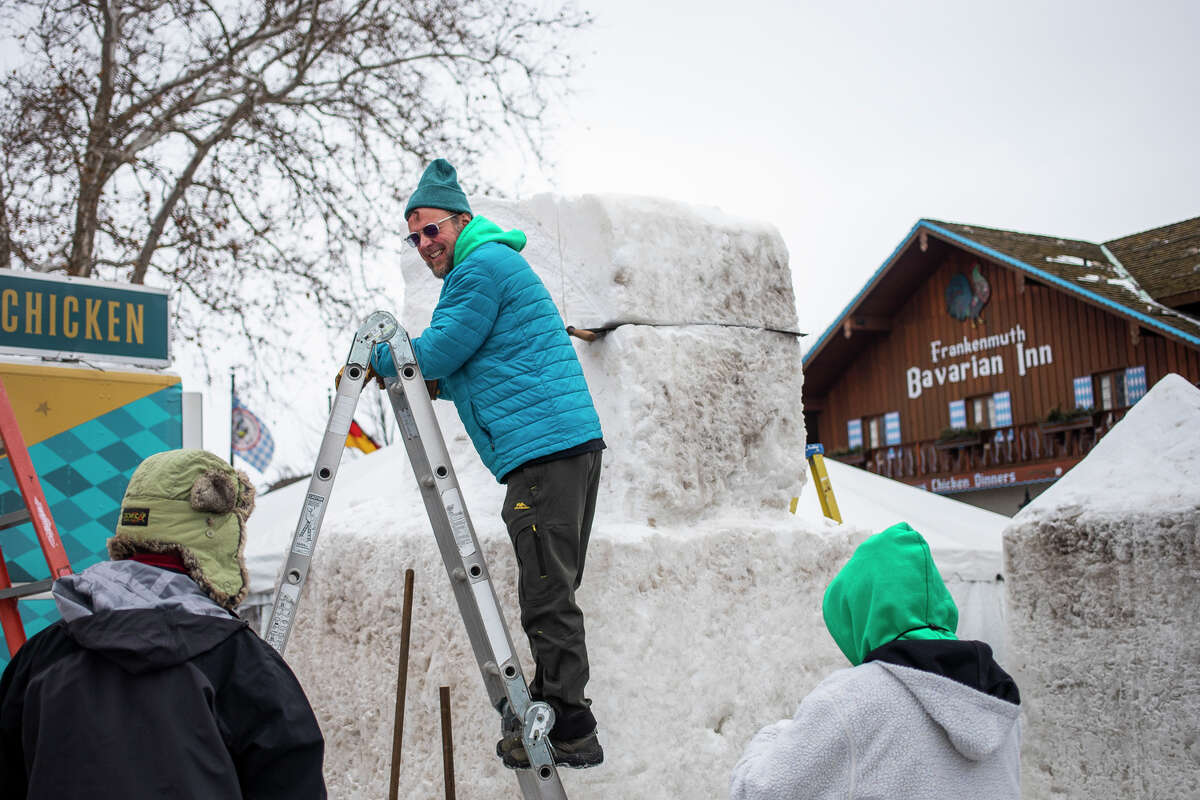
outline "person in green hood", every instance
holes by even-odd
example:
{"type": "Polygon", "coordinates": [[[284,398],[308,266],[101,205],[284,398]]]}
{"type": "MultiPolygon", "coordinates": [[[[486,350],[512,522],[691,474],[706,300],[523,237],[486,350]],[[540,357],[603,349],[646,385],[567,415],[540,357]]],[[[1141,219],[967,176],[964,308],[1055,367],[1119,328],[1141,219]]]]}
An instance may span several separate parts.
{"type": "MultiPolygon", "coordinates": [[[[555,721],[549,737],[556,764],[588,768],[604,760],[589,699],[584,695],[589,673],[583,615],[574,598],[581,581],[600,480],[603,440],[600,422],[579,361],[557,309],[544,284],[520,253],[527,243],[524,232],[508,230],[473,212],[452,165],[438,158],[427,167],[405,210],[409,243],[443,286],[428,329],[412,340],[413,351],[433,397],[452,401],[483,462],[507,489],[502,515],[516,551],[521,619],[537,669],[529,692],[554,708],[555,721]]],[[[530,765],[521,742],[520,724],[502,698],[493,698],[502,714],[502,737],[496,747],[506,766],[519,769],[530,765]]],[[[386,345],[378,346],[371,366],[387,375],[395,369],[386,345]]]]}
{"type": "Polygon", "coordinates": [[[987,643],[957,640],[958,610],[937,569],[925,539],[906,523],[899,523],[863,542],[826,589],[822,607],[826,628],[852,666],[827,677],[800,704],[794,717],[763,728],[750,742],[731,776],[731,800],[846,798],[918,798],[936,800],[967,797],[991,800],[1019,799],[1019,693],[1015,682],[995,661],[987,643]]]}

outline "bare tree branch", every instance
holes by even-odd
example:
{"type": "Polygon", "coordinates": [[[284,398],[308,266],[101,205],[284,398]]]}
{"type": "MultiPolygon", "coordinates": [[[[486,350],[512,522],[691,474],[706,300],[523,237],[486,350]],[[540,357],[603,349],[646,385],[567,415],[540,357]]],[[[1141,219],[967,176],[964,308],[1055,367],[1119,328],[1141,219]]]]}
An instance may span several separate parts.
{"type": "Polygon", "coordinates": [[[201,309],[224,316],[249,350],[263,346],[287,319],[294,298],[319,297],[320,312],[337,321],[355,312],[355,297],[347,266],[373,255],[383,236],[402,227],[402,205],[424,164],[437,155],[458,162],[464,176],[502,140],[520,149],[523,157],[540,158],[543,114],[572,72],[561,43],[591,19],[568,5],[549,9],[537,0],[31,0],[0,0],[0,20],[17,33],[26,61],[3,79],[0,104],[0,264],[177,288],[177,338],[199,344],[208,340],[201,309]]]}

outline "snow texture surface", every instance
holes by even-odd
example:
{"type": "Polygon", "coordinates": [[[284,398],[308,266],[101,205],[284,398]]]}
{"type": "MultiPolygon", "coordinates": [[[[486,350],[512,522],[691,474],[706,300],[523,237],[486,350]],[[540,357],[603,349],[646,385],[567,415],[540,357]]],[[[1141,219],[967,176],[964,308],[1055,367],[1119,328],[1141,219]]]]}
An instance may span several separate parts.
{"type": "MultiPolygon", "coordinates": [[[[806,496],[800,353],[795,337],[761,328],[792,328],[796,322],[785,253],[777,233],[654,199],[538,198],[523,205],[476,201],[475,209],[504,227],[521,227],[531,236],[526,253],[570,323],[636,320],[595,343],[575,345],[601,416],[607,450],[600,499],[578,601],[586,616],[592,679],[589,685],[607,762],[588,771],[560,771],[570,798],[713,798],[726,796],[730,772],[748,740],[763,725],[792,715],[800,698],[834,669],[847,666],[821,621],[821,599],[827,584],[861,539],[899,518],[838,526],[809,510],[787,513],[791,496],[806,496]],[[734,326],[677,324],[680,320],[729,321],[734,326]]],[[[417,572],[400,797],[426,799],[442,795],[438,686],[451,686],[457,797],[469,800],[519,796],[515,778],[493,753],[500,719],[489,705],[404,448],[396,445],[341,465],[286,658],[304,685],[327,737],[326,773],[332,798],[375,798],[387,793],[404,569],[417,572]]],[[[451,403],[434,404],[474,524],[527,675],[533,674],[524,634],[517,625],[516,562],[499,513],[505,491],[480,464],[451,403]]],[[[263,497],[251,522],[247,554],[253,590],[261,595],[273,587],[307,488],[300,483],[263,497]]],[[[958,560],[957,598],[991,582],[999,529],[965,516],[934,555],[958,560]]],[[[415,259],[405,259],[405,309],[400,320],[414,336],[427,325],[440,286],[415,259]]],[[[949,506],[931,515],[952,532],[949,506]]],[[[897,510],[916,507],[915,493],[894,502],[897,510]]]]}
{"type": "Polygon", "coordinates": [[[1200,607],[1200,391],[1175,374],[1158,382],[1079,464],[1017,516],[1004,534],[1008,597],[1009,647],[1026,717],[1022,770],[1026,798],[1093,797],[1168,798],[1196,797],[1200,769],[1200,631],[1195,619],[1200,607]]]}

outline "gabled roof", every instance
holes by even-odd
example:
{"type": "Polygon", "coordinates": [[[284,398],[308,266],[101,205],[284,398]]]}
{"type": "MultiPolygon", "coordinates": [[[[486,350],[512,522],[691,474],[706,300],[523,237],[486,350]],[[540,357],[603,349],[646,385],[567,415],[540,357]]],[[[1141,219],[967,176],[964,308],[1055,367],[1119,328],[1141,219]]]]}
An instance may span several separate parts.
{"type": "Polygon", "coordinates": [[[1128,236],[1105,243],[1109,250],[1148,293],[1158,301],[1170,304],[1169,299],[1200,291],[1200,217],[1191,219],[1128,236]]]}
{"type": "MultiPolygon", "coordinates": [[[[1200,320],[1162,305],[1141,285],[1119,257],[1107,245],[941,221],[922,219],[912,228],[901,243],[803,357],[805,370],[836,340],[833,336],[853,315],[891,315],[935,266],[935,258],[915,258],[913,244],[921,235],[983,256],[1137,323],[1150,330],[1200,348],[1200,320]]],[[[1162,276],[1163,285],[1173,290],[1185,284],[1181,276],[1192,247],[1200,244],[1200,218],[1112,241],[1112,245],[1136,258],[1137,267],[1151,276],[1162,276]],[[1150,244],[1163,239],[1172,244],[1170,257],[1155,254],[1150,244]]],[[[843,364],[853,348],[834,344],[838,362],[843,364]]],[[[824,380],[819,378],[813,388],[822,391],[824,380]]]]}

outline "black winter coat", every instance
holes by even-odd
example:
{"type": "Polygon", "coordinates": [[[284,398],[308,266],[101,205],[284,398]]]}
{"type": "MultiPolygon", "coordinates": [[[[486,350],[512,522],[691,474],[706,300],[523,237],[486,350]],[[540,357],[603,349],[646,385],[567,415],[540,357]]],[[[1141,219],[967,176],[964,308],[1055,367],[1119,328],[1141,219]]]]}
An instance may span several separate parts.
{"type": "Polygon", "coordinates": [[[327,797],[322,774],[323,739],[303,690],[281,657],[238,619],[196,615],[169,608],[105,611],[51,626],[27,641],[0,678],[0,796],[41,800],[88,797],[97,800],[283,798],[298,800],[327,797]]]}

